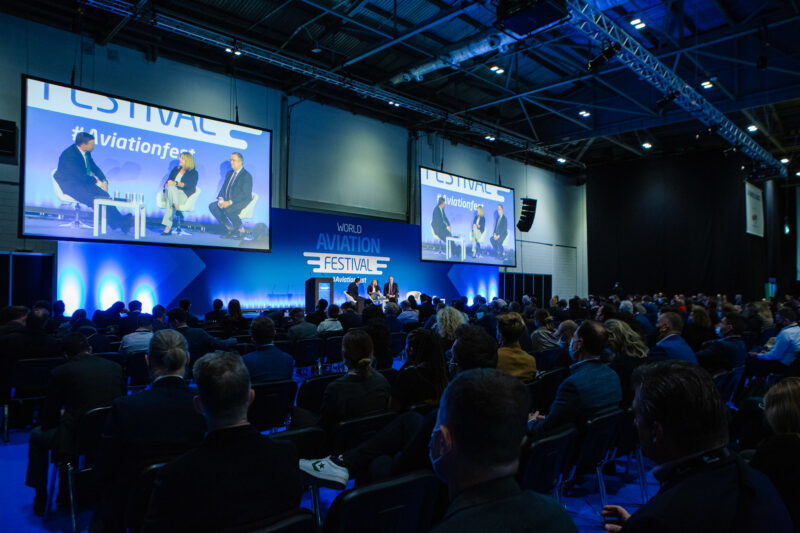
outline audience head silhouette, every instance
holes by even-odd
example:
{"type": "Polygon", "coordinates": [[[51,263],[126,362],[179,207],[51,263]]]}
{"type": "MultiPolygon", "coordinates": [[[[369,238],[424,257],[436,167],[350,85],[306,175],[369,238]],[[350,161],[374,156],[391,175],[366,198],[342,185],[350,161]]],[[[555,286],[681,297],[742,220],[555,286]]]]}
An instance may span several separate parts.
{"type": "Polygon", "coordinates": [[[764,414],[769,425],[776,434],[800,434],[800,377],[786,377],[768,390],[764,397],[764,414]]]}
{"type": "Polygon", "coordinates": [[[85,336],[79,333],[70,333],[64,337],[61,344],[63,353],[69,358],[71,358],[91,353],[91,348],[88,343],[85,336]]]}
{"type": "Polygon", "coordinates": [[[455,341],[452,347],[454,373],[478,368],[497,368],[497,342],[481,327],[466,324],[458,327],[455,333],[455,341]]]}
{"type": "Polygon", "coordinates": [[[251,388],[249,375],[239,353],[217,351],[203,356],[194,364],[193,373],[198,389],[198,394],[195,398],[195,408],[205,416],[210,431],[247,423],[247,411],[254,398],[254,393],[251,388]]]}
{"type": "Polygon", "coordinates": [[[255,344],[259,346],[267,345],[272,343],[274,339],[276,331],[275,325],[271,318],[259,316],[252,321],[250,331],[251,337],[255,344]]]}
{"type": "Polygon", "coordinates": [[[371,337],[363,330],[350,330],[344,336],[342,342],[342,353],[345,363],[351,372],[361,375],[368,375],[371,371],[371,365],[374,349],[371,337]]]}
{"type": "Polygon", "coordinates": [[[570,345],[570,352],[574,359],[579,361],[584,359],[600,357],[605,348],[608,340],[608,336],[606,331],[602,324],[591,320],[585,320],[576,330],[570,345]]]}
{"type": "Polygon", "coordinates": [[[181,327],[186,325],[187,318],[187,314],[183,309],[179,308],[174,308],[167,313],[170,323],[174,327],[181,327]]]}
{"type": "Polygon", "coordinates": [[[506,345],[518,342],[523,332],[527,329],[524,321],[521,315],[516,312],[510,312],[497,316],[497,329],[501,339],[502,344],[506,345]]]}

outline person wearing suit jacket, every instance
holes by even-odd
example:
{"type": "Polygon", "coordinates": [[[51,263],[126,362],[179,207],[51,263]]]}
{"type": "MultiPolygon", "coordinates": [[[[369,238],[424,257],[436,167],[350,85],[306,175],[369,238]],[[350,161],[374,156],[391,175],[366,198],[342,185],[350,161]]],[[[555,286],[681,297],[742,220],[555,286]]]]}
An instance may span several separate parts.
{"type": "Polygon", "coordinates": [[[388,276],[388,282],[384,284],[384,290],[383,295],[387,298],[399,298],[399,291],[398,284],[394,282],[393,276],[388,276]]]}
{"type": "Polygon", "coordinates": [[[256,317],[251,324],[251,337],[256,346],[256,350],[242,356],[243,361],[250,375],[251,382],[256,383],[278,380],[287,380],[292,378],[294,366],[294,358],[277,348],[273,343],[275,335],[275,326],[273,321],[266,317],[256,317]]]}
{"type": "Polygon", "coordinates": [[[125,394],[125,385],[121,366],[116,363],[91,355],[91,349],[85,338],[80,333],[71,333],[62,340],[62,348],[67,358],[66,362],[51,370],[51,381],[40,417],[41,424],[31,431],[29,443],[29,460],[25,484],[35,489],[34,514],[44,515],[47,498],[47,482],[50,450],[54,450],[54,457],[59,458],[73,454],[74,429],[81,416],[92,409],[111,405],[114,399],[125,394]]]}
{"type": "Polygon", "coordinates": [[[188,343],[189,354],[192,359],[196,360],[208,353],[220,349],[234,348],[236,342],[236,338],[220,339],[211,335],[203,329],[190,327],[186,324],[186,314],[184,309],[176,308],[169,311],[167,315],[171,326],[185,337],[188,343]]]}
{"type": "Polygon", "coordinates": [[[503,243],[508,234],[508,225],[507,220],[503,212],[503,205],[498,204],[495,216],[495,223],[493,233],[490,241],[494,250],[495,254],[502,258],[504,253],[503,248],[503,243]]]}
{"type": "Polygon", "coordinates": [[[478,206],[476,213],[473,219],[470,234],[471,240],[473,245],[472,250],[472,257],[476,257],[480,247],[479,243],[484,233],[486,224],[483,208],[482,206],[478,206]]]}
{"type": "Polygon", "coordinates": [[[254,398],[247,369],[238,353],[209,353],[193,365],[199,395],[194,398],[195,406],[207,420],[208,434],[200,446],[163,467],[156,478],[142,532],[217,531],[266,519],[298,507],[303,489],[296,451],[291,443],[277,441],[259,432],[247,422],[247,411],[254,398]]]}
{"type": "Polygon", "coordinates": [[[100,509],[104,531],[123,531],[122,520],[129,491],[142,467],[150,462],[175,457],[202,444],[206,428],[206,422],[202,415],[195,410],[193,402],[195,391],[188,387],[183,378],[186,366],[189,362],[187,339],[175,330],[161,330],[151,339],[146,360],[154,380],[152,385],[147,391],[115,399],[105,431],[96,471],[103,487],[100,509]]]}
{"type": "Polygon", "coordinates": [[[696,354],[698,363],[712,373],[723,370],[728,370],[745,365],[747,357],[747,347],[741,336],[747,326],[743,317],[736,313],[725,313],[717,327],[719,334],[723,338],[705,343],[696,354]]]}
{"type": "MultiPolygon", "coordinates": [[[[94,198],[110,198],[108,191],[108,180],[93,160],[90,153],[96,145],[94,135],[80,131],[75,137],[75,143],[66,148],[60,155],[54,177],[62,192],[70,196],[80,203],[94,209],[94,198]]],[[[107,206],[106,211],[109,225],[113,228],[120,229],[123,233],[127,233],[133,224],[133,214],[122,216],[115,206],[107,206]]]]}
{"type": "Polygon", "coordinates": [[[173,168],[164,187],[165,204],[166,204],[164,215],[161,222],[165,227],[162,233],[165,235],[171,234],[173,220],[173,216],[177,213],[178,217],[182,217],[179,207],[195,192],[199,177],[195,165],[194,156],[189,152],[183,152],[180,154],[179,165],[173,168]]]}
{"type": "Polygon", "coordinates": [[[241,153],[235,152],[231,155],[230,162],[232,169],[227,175],[216,202],[209,204],[209,209],[212,214],[226,230],[223,236],[227,238],[242,239],[244,235],[244,229],[238,214],[252,201],[252,194],[253,182],[251,174],[243,168],[243,157],[241,153]]]}
{"type": "Polygon", "coordinates": [[[661,339],[649,350],[649,355],[654,361],[658,361],[666,359],[672,359],[683,360],[692,363],[697,363],[696,355],[686,341],[680,336],[683,328],[683,320],[679,314],[674,312],[665,312],[660,315],[656,323],[656,331],[661,339]]]}
{"type": "Polygon", "coordinates": [[[549,413],[546,417],[536,412],[530,415],[528,426],[530,433],[539,433],[569,423],[580,423],[592,418],[611,412],[619,407],[622,400],[622,391],[619,378],[616,372],[599,360],[607,342],[607,335],[601,323],[586,319],[576,331],[570,343],[570,354],[578,361],[570,366],[570,376],[564,380],[558,388],[549,413]]]}
{"type": "Polygon", "coordinates": [[[446,202],[444,197],[439,197],[437,204],[432,213],[432,222],[431,220],[432,229],[436,237],[443,241],[447,238],[451,236],[451,227],[450,222],[444,211],[446,202]]]}

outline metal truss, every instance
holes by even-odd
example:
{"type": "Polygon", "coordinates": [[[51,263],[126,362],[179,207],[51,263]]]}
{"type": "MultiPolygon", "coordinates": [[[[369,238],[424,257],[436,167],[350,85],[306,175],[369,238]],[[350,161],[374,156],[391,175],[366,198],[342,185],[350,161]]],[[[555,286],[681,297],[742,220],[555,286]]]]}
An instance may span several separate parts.
{"type": "Polygon", "coordinates": [[[594,43],[602,47],[619,46],[616,57],[643,80],[654,86],[669,100],[673,101],[750,158],[760,161],[765,165],[773,168],[783,177],[787,177],[787,169],[768,151],[752,139],[750,135],[740,128],[709,102],[692,87],[610,19],[589,0],[567,0],[567,6],[571,17],[570,24],[585,35],[594,43]]]}
{"type": "Polygon", "coordinates": [[[83,0],[86,5],[122,16],[136,18],[155,27],[223,50],[227,48],[235,50],[237,54],[275,66],[355,93],[362,97],[384,102],[388,105],[404,108],[446,123],[457,128],[485,138],[491,138],[530,153],[567,165],[585,169],[585,164],[547,149],[538,141],[478,120],[467,118],[384,89],[378,86],[365,83],[276,52],[260,46],[235,39],[228,35],[154,11],[143,14],[135,4],[121,0],[83,0]]]}

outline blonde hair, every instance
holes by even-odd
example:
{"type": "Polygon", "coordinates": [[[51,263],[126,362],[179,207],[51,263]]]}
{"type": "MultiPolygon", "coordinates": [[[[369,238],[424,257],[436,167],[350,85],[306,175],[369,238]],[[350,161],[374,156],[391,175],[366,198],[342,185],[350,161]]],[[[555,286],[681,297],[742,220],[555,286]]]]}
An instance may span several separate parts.
{"type": "Polygon", "coordinates": [[[193,170],[196,168],[193,154],[189,152],[183,152],[179,155],[184,158],[184,162],[183,169],[185,171],[193,170]]]}
{"type": "Polygon", "coordinates": [[[169,372],[174,372],[184,367],[187,363],[188,349],[188,344],[186,338],[180,333],[175,330],[169,329],[164,329],[155,333],[151,338],[148,351],[149,360],[151,365],[169,372]]]}
{"type": "Polygon", "coordinates": [[[800,433],[800,377],[786,377],[768,390],[764,397],[764,409],[765,417],[773,431],[777,434],[783,434],[800,433]]]}
{"type": "Polygon", "coordinates": [[[467,323],[462,313],[453,307],[448,306],[439,310],[436,315],[438,332],[441,337],[448,339],[454,339],[456,329],[461,325],[467,323]]]}
{"type": "Polygon", "coordinates": [[[604,322],[604,326],[608,333],[608,343],[615,356],[626,355],[630,357],[641,358],[647,357],[648,351],[647,347],[638,334],[625,322],[615,319],[610,319],[604,322]]]}
{"type": "Polygon", "coordinates": [[[764,301],[759,301],[755,303],[757,310],[758,314],[761,318],[763,323],[762,328],[766,329],[767,328],[774,326],[774,319],[768,303],[764,301]]]}

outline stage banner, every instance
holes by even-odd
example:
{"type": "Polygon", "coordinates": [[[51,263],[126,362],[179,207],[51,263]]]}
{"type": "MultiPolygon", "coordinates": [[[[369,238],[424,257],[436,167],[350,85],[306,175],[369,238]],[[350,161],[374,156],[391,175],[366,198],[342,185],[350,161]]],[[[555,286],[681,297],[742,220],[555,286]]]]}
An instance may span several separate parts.
{"type": "Polygon", "coordinates": [[[763,193],[761,189],[745,181],[746,197],[746,233],[762,237],[764,236],[763,196],[763,193]]]}
{"type": "Polygon", "coordinates": [[[403,298],[412,290],[450,299],[464,295],[470,299],[479,294],[490,298],[497,295],[498,267],[491,266],[421,262],[419,255],[419,226],[380,220],[279,209],[271,209],[273,253],[246,253],[228,250],[94,243],[60,242],[58,248],[58,297],[66,302],[68,313],[77,308],[86,308],[90,313],[97,307],[106,308],[116,301],[141,300],[146,309],[157,303],[171,308],[182,298],[193,300],[192,311],[200,315],[209,309],[214,298],[220,298],[226,303],[236,297],[246,309],[305,307],[305,281],[311,277],[334,278],[334,303],[340,304],[347,300],[343,292],[356,277],[362,278],[359,293],[366,298],[366,286],[375,278],[381,288],[392,275],[403,298]]]}

